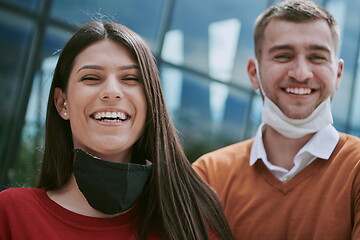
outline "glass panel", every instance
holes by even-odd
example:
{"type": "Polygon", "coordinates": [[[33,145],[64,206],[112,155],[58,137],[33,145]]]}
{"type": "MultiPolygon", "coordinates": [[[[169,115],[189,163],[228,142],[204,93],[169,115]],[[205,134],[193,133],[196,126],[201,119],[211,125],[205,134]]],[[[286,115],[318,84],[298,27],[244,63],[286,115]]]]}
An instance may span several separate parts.
{"type": "MultiPolygon", "coordinates": [[[[351,112],[352,110],[351,127],[354,130],[352,130],[355,134],[356,135],[360,137],[360,107],[359,109],[360,103],[360,66],[360,55],[358,56],[357,65],[358,67],[356,72],[355,87],[355,91],[351,112]]],[[[360,42],[357,44],[360,45],[360,42]]],[[[357,47],[359,48],[360,47],[360,46],[357,47]]]]}
{"type": "MultiPolygon", "coordinates": [[[[346,12],[346,0],[328,0],[326,3],[326,8],[334,17],[340,28],[340,36],[343,36],[345,22],[346,12]]],[[[339,49],[342,49],[342,45],[340,44],[343,42],[340,42],[339,49]]]]}
{"type": "Polygon", "coordinates": [[[184,65],[189,68],[199,71],[219,80],[225,82],[229,82],[234,81],[244,86],[250,87],[246,71],[246,65],[248,60],[253,54],[253,47],[252,40],[253,24],[256,17],[261,11],[265,9],[267,1],[229,1],[201,0],[199,1],[186,0],[182,1],[176,1],[175,9],[172,22],[170,28],[165,37],[164,46],[162,53],[162,59],[169,62],[179,65],[184,65]],[[174,61],[176,54],[182,54],[181,61],[174,61]],[[206,11],[202,10],[204,6],[206,6],[206,11]]]}
{"type": "Polygon", "coordinates": [[[91,0],[79,0],[75,1],[69,0],[54,0],[52,12],[51,15],[61,20],[77,24],[79,23],[83,24],[94,19],[109,19],[123,24],[127,26],[144,37],[148,41],[150,46],[154,51],[158,49],[159,40],[158,38],[164,9],[166,5],[166,0],[154,0],[150,1],[136,0],[124,0],[120,1],[108,0],[99,1],[91,0]]]}
{"type": "Polygon", "coordinates": [[[12,4],[19,5],[19,6],[33,10],[35,10],[39,9],[41,0],[0,0],[0,2],[8,2],[12,4]]]}
{"type": "MultiPolygon", "coordinates": [[[[332,108],[334,117],[334,124],[335,128],[339,131],[345,131],[349,103],[349,99],[351,90],[351,84],[352,80],[350,76],[347,75],[350,68],[345,68],[344,76],[342,79],[339,91],[335,95],[332,108]]],[[[334,17],[338,24],[340,28],[340,33],[342,37],[344,30],[345,18],[344,20],[345,15],[346,5],[343,0],[330,0],[326,2],[326,8],[334,17]]],[[[341,47],[343,42],[339,42],[339,51],[347,51],[341,47]]]]}
{"type": "Polygon", "coordinates": [[[351,54],[356,58],[353,62],[353,64],[348,64],[347,59],[345,59],[345,69],[350,69],[349,73],[353,73],[352,78],[354,82],[353,89],[353,99],[351,100],[352,106],[350,110],[351,114],[350,125],[353,134],[360,137],[360,99],[360,36],[360,17],[358,13],[358,9],[360,8],[360,2],[356,0],[347,0],[347,8],[346,16],[352,16],[346,18],[346,23],[345,28],[347,31],[343,34],[348,34],[343,37],[343,46],[342,51],[346,51],[347,55],[351,54]],[[354,51],[355,48],[358,51],[354,51]],[[352,45],[349,44],[352,43],[352,45]]]}
{"type": "Polygon", "coordinates": [[[0,51],[1,55],[0,60],[0,108],[2,115],[0,119],[0,152],[1,156],[0,163],[0,178],[1,180],[2,171],[7,169],[3,166],[5,157],[4,158],[5,151],[8,147],[7,143],[12,129],[12,120],[15,119],[17,106],[18,108],[17,95],[21,88],[25,66],[33,35],[33,24],[27,20],[9,14],[0,10],[0,30],[1,34],[0,43],[0,51]]]}
{"type": "Polygon", "coordinates": [[[56,29],[49,29],[46,34],[44,41],[43,50],[41,54],[41,58],[42,60],[40,68],[37,72],[34,80],[26,114],[25,123],[22,131],[19,155],[14,167],[10,181],[12,186],[35,186],[36,184],[38,174],[39,164],[42,158],[44,142],[45,121],[47,104],[49,91],[52,79],[52,75],[58,58],[54,53],[58,52],[63,46],[68,38],[70,37],[68,32],[64,32],[56,29]]]}
{"type": "Polygon", "coordinates": [[[207,80],[190,73],[166,66],[161,67],[162,83],[166,101],[172,118],[182,138],[186,153],[190,161],[193,161],[204,153],[240,140],[243,138],[246,127],[246,117],[249,106],[249,96],[237,90],[230,89],[224,84],[207,80]]]}
{"type": "Polygon", "coordinates": [[[345,66],[342,79],[341,80],[340,88],[334,98],[333,105],[334,121],[338,130],[343,131],[350,131],[351,128],[360,129],[360,122],[359,124],[360,114],[359,107],[360,101],[359,94],[360,90],[359,79],[359,50],[360,18],[358,11],[360,7],[360,2],[356,0],[331,0],[327,5],[337,19],[341,28],[342,35],[341,40],[340,57],[344,59],[345,66]]]}
{"type": "Polygon", "coordinates": [[[352,129],[349,133],[349,134],[360,137],[360,129],[358,128],[354,128],[356,129],[352,129]]]}
{"type": "Polygon", "coordinates": [[[262,122],[262,113],[263,101],[259,93],[259,91],[257,91],[257,92],[253,99],[251,109],[250,117],[249,121],[248,130],[246,138],[250,138],[254,136],[255,136],[257,129],[262,122]]]}
{"type": "MultiPolygon", "coordinates": [[[[284,0],[269,0],[269,2],[270,4],[280,2],[284,0]]],[[[326,0],[311,0],[320,4],[323,4],[324,1],[328,1],[326,0]]]]}

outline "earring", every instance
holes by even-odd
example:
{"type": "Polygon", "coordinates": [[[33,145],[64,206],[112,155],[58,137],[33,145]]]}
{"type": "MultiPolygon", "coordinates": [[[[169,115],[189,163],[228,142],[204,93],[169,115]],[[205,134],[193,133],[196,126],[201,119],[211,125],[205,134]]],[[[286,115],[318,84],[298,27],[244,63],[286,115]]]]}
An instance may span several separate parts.
{"type": "Polygon", "coordinates": [[[65,108],[67,106],[67,102],[65,101],[63,105],[64,105],[65,108]]]}
{"type": "Polygon", "coordinates": [[[67,112],[64,112],[64,116],[67,117],[67,112]]]}

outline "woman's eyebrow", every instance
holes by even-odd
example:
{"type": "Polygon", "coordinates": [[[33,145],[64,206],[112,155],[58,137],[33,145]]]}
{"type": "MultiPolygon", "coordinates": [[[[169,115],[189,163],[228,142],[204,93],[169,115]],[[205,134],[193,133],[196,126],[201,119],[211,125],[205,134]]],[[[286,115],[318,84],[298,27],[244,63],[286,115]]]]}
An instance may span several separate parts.
{"type": "Polygon", "coordinates": [[[133,64],[134,65],[127,65],[121,66],[117,69],[122,70],[137,69],[139,69],[141,68],[137,65],[133,64]]]}
{"type": "MultiPolygon", "coordinates": [[[[104,70],[104,68],[98,65],[85,65],[81,67],[80,67],[77,72],[78,72],[85,69],[91,69],[100,70],[104,70]]],[[[124,70],[135,69],[139,69],[141,68],[137,65],[133,64],[131,65],[124,65],[117,68],[120,70],[124,70]]]]}

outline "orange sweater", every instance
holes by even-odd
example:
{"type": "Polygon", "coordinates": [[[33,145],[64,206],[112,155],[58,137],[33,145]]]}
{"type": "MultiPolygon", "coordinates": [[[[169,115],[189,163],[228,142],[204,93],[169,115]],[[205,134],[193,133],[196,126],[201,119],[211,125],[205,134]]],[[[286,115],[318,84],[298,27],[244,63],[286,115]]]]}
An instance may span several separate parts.
{"type": "Polygon", "coordinates": [[[207,154],[196,161],[193,166],[200,176],[214,188],[223,206],[226,217],[233,232],[235,239],[254,240],[335,240],[360,239],[360,139],[340,132],[340,140],[329,160],[317,159],[287,182],[281,182],[271,173],[261,161],[257,161],[255,165],[251,167],[249,163],[250,150],[254,139],[238,143],[207,154]]]}

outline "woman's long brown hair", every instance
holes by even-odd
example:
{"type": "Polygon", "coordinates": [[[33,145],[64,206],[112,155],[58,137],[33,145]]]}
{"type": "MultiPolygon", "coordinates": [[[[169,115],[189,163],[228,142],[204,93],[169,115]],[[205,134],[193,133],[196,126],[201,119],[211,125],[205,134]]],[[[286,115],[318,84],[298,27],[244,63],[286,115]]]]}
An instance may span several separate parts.
{"type": "Polygon", "coordinates": [[[134,54],[140,66],[147,103],[147,115],[145,132],[135,146],[153,165],[154,170],[150,180],[148,189],[142,198],[135,228],[138,239],[147,239],[147,234],[155,226],[164,239],[185,240],[196,240],[209,239],[209,231],[213,231],[220,239],[232,239],[231,233],[215,193],[197,175],[192,168],[182,149],[175,129],[170,119],[164,100],[157,67],[153,56],[147,45],[141,37],[121,24],[110,22],[106,23],[92,22],[83,27],[75,33],[65,46],[60,55],[54,74],[48,101],[46,121],[45,149],[40,177],[39,186],[47,191],[59,189],[67,183],[72,173],[72,166],[74,158],[72,136],[69,122],[62,119],[57,112],[54,102],[54,89],[59,87],[66,93],[69,76],[76,56],[92,43],[105,39],[109,39],[124,45],[134,54]]]}

